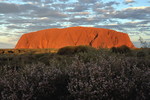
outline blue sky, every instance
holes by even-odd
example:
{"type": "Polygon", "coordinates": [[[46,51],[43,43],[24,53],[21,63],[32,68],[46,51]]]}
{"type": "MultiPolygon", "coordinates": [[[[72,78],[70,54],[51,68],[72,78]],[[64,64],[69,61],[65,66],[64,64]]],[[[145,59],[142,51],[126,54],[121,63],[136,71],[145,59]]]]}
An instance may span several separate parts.
{"type": "Polygon", "coordinates": [[[145,41],[150,42],[150,0],[0,0],[0,48],[14,48],[18,40],[22,34],[49,28],[61,28],[77,26],[84,26],[93,27],[106,28],[128,33],[132,42],[137,46],[140,47],[139,40],[140,35],[145,41]]]}

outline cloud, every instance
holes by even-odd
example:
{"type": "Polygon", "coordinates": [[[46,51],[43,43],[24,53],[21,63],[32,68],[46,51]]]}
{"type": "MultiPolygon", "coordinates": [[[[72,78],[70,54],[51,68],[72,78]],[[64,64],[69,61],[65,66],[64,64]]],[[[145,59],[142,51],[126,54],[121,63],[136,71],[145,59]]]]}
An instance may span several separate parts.
{"type": "Polygon", "coordinates": [[[133,41],[133,44],[138,48],[140,48],[142,46],[140,42],[137,42],[133,41]]]}
{"type": "MultiPolygon", "coordinates": [[[[39,3],[43,1],[41,0],[23,0],[23,2],[35,2],[33,3],[38,2],[39,3]]],[[[49,1],[50,0],[48,0],[48,1],[49,1]]]]}
{"type": "Polygon", "coordinates": [[[49,17],[52,18],[50,17],[57,18],[63,18],[67,17],[67,14],[65,14],[56,10],[51,9],[47,8],[41,8],[36,10],[35,10],[31,13],[32,15],[30,16],[41,17],[49,17]]]}
{"type": "Polygon", "coordinates": [[[47,25],[49,24],[43,24],[35,25],[37,24],[30,25],[26,27],[27,31],[27,32],[24,33],[32,32],[45,29],[54,28],[61,28],[62,26],[61,25],[56,23],[57,24],[49,25],[51,24],[47,25]]]}
{"type": "Polygon", "coordinates": [[[68,0],[60,0],[58,1],[65,2],[70,1],[68,0]]]}
{"type": "Polygon", "coordinates": [[[121,4],[120,3],[113,1],[112,2],[102,3],[104,2],[99,2],[94,5],[92,9],[93,11],[94,12],[98,14],[100,14],[107,18],[107,16],[112,14],[115,10],[116,9],[112,6],[117,5],[121,4]]]}
{"type": "Polygon", "coordinates": [[[23,18],[13,19],[7,19],[7,22],[11,23],[15,23],[15,25],[19,25],[19,27],[21,23],[23,25],[28,24],[36,24],[43,23],[41,24],[45,23],[44,24],[54,23],[55,22],[55,18],[53,19],[54,18],[43,17],[39,17],[41,18],[37,18],[31,19],[33,20],[23,18]]]}
{"type": "Polygon", "coordinates": [[[130,3],[134,3],[136,1],[132,0],[125,0],[124,3],[129,4],[130,3]]]}
{"type": "Polygon", "coordinates": [[[91,13],[89,12],[77,12],[73,14],[78,15],[82,15],[80,16],[85,15],[89,15],[91,13]]]}
{"type": "Polygon", "coordinates": [[[8,22],[13,23],[17,23],[15,24],[9,24],[4,27],[8,28],[6,29],[10,31],[7,32],[14,30],[18,29],[16,30],[21,31],[21,32],[18,32],[16,31],[14,34],[31,32],[44,29],[52,28],[57,27],[61,27],[60,24],[57,23],[56,19],[53,19],[45,17],[40,17],[42,18],[33,19],[31,22],[28,18],[28,20],[22,19],[17,19],[19,20],[13,19],[8,20],[8,22]],[[26,32],[22,32],[24,30],[26,32]]]}
{"type": "Polygon", "coordinates": [[[106,3],[105,6],[110,6],[115,5],[119,5],[121,3],[114,1],[113,1],[106,3]]]}
{"type": "Polygon", "coordinates": [[[19,15],[16,16],[21,17],[21,16],[28,17],[43,17],[58,18],[64,18],[68,16],[62,12],[61,12],[57,10],[51,9],[53,8],[44,7],[40,7],[30,4],[16,4],[4,3],[0,3],[0,13],[5,14],[13,14],[15,16],[14,12],[15,13],[19,15]]]}
{"type": "Polygon", "coordinates": [[[16,13],[20,12],[19,7],[17,4],[5,3],[0,3],[0,13],[5,13],[3,14],[10,13],[16,13]]]}
{"type": "Polygon", "coordinates": [[[73,18],[68,20],[69,22],[76,23],[80,25],[86,25],[93,24],[91,25],[97,24],[95,23],[101,20],[94,18],[89,18],[91,17],[87,18],[73,18]]]}
{"type": "MultiPolygon", "coordinates": [[[[23,0],[23,2],[27,2],[27,3],[36,5],[47,4],[52,3],[57,0],[23,0]]],[[[58,0],[61,1],[68,1],[66,0],[58,0]]]]}
{"type": "Polygon", "coordinates": [[[1,49],[10,48],[14,48],[15,44],[6,43],[4,42],[0,42],[0,47],[1,49]]]}
{"type": "MultiPolygon", "coordinates": [[[[23,29],[23,27],[16,25],[8,25],[7,28],[10,29],[23,29]]],[[[6,34],[5,33],[5,35],[6,35],[6,34]]]]}
{"type": "Polygon", "coordinates": [[[150,30],[149,28],[150,26],[150,21],[130,21],[132,22],[118,23],[118,22],[114,24],[110,24],[100,25],[96,25],[96,27],[98,27],[112,29],[120,31],[127,33],[131,34],[129,35],[133,35],[142,34],[140,33],[144,34],[148,34],[150,30]]]}
{"type": "Polygon", "coordinates": [[[0,32],[0,36],[11,36],[11,34],[9,33],[4,32],[0,32]]]}
{"type": "Polygon", "coordinates": [[[41,2],[43,0],[23,0],[23,2],[41,2]]]}
{"type": "Polygon", "coordinates": [[[6,33],[0,33],[1,34],[5,34],[5,35],[0,35],[0,48],[14,48],[15,43],[16,43],[19,38],[14,35],[11,35],[7,34],[7,36],[6,33]]]}
{"type": "Polygon", "coordinates": [[[113,12],[113,13],[112,17],[121,19],[125,19],[140,20],[145,20],[150,18],[150,7],[130,7],[119,11],[113,12]]]}
{"type": "Polygon", "coordinates": [[[31,4],[24,4],[20,5],[22,4],[7,3],[0,3],[0,13],[5,14],[6,14],[10,13],[15,15],[17,13],[25,13],[26,11],[39,9],[40,8],[36,6],[31,4]]]}
{"type": "Polygon", "coordinates": [[[11,2],[13,3],[7,3],[11,0],[0,0],[1,1],[0,6],[0,22],[1,28],[0,32],[1,32],[0,36],[4,36],[8,38],[13,34],[17,35],[19,35],[15,37],[19,37],[24,33],[40,30],[50,28],[61,28],[75,26],[88,26],[112,29],[128,33],[132,36],[135,36],[142,33],[146,35],[147,37],[149,34],[150,28],[150,20],[149,22],[150,14],[150,8],[149,6],[127,7],[130,5],[124,5],[127,4],[132,4],[132,2],[135,6],[135,0],[124,0],[123,4],[122,1],[114,1],[110,0],[103,2],[105,0],[15,0],[11,2]],[[122,8],[124,9],[120,9],[120,7],[122,8]]]}
{"type": "Polygon", "coordinates": [[[78,0],[78,2],[83,3],[94,3],[98,1],[96,0],[78,0]]]}
{"type": "Polygon", "coordinates": [[[39,7],[32,4],[22,4],[24,5],[19,5],[19,9],[22,11],[33,10],[39,9],[39,7]]]}
{"type": "Polygon", "coordinates": [[[69,12],[83,12],[89,9],[87,6],[88,5],[77,3],[79,4],[75,4],[71,6],[73,7],[67,10],[69,12]]]}

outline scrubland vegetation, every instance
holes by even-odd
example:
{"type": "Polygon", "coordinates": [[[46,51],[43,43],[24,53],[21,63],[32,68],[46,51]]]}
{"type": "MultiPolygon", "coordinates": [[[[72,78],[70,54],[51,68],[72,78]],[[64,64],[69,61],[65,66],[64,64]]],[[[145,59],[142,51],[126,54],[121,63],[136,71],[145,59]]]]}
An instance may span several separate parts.
{"type": "Polygon", "coordinates": [[[0,56],[0,100],[149,100],[150,96],[150,49],[148,48],[138,49],[132,50],[125,46],[117,48],[114,47],[110,49],[95,49],[91,47],[86,46],[70,47],[70,46],[59,49],[57,53],[53,53],[47,52],[37,53],[33,52],[19,53],[1,53],[0,56]]]}

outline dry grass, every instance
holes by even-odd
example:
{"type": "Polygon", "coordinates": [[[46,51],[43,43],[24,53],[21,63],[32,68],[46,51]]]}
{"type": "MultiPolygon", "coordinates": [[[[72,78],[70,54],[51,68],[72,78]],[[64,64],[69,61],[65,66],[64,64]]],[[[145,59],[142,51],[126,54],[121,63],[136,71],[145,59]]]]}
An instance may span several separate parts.
{"type": "Polygon", "coordinates": [[[0,54],[25,54],[29,53],[34,54],[49,53],[55,53],[59,50],[58,49],[54,49],[50,48],[51,49],[0,49],[0,54]]]}

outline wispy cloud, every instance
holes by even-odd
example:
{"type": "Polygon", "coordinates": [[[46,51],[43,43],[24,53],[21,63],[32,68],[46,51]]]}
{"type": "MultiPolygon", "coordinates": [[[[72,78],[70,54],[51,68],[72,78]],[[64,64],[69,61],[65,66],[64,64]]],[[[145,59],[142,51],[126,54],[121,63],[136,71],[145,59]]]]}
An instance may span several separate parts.
{"type": "Polygon", "coordinates": [[[23,34],[24,32],[28,32],[40,30],[44,29],[57,27],[58,28],[68,27],[75,26],[89,26],[107,28],[113,29],[131,34],[135,36],[135,34],[140,34],[140,32],[144,33],[148,38],[150,35],[148,35],[148,34],[150,30],[150,19],[149,21],[150,15],[150,6],[146,6],[141,4],[137,5],[137,1],[133,0],[124,0],[123,2],[119,1],[105,0],[105,2],[101,0],[12,0],[0,0],[0,29],[1,27],[0,34],[1,32],[0,38],[12,38],[6,36],[10,35],[11,36],[13,34],[15,38],[14,40],[17,42],[17,38],[23,34]],[[132,8],[130,5],[127,4],[132,4],[132,8]]]}
{"type": "Polygon", "coordinates": [[[136,0],[125,0],[124,2],[127,4],[132,3],[136,2],[134,1],[136,0]]]}

